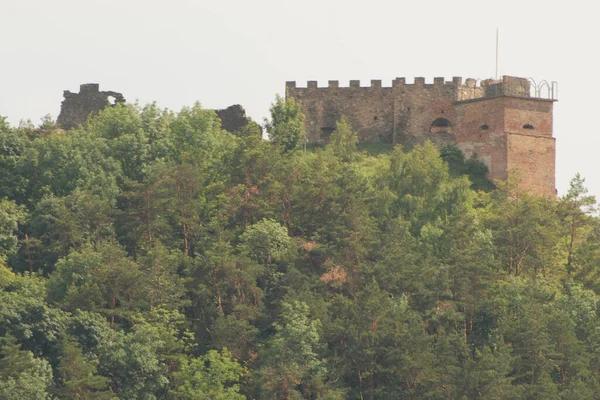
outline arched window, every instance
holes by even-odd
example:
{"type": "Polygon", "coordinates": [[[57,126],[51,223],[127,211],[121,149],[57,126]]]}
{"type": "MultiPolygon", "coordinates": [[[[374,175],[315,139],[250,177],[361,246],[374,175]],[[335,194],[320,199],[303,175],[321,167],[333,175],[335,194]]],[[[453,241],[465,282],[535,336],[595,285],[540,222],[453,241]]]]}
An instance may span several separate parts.
{"type": "Polygon", "coordinates": [[[450,123],[447,119],[443,118],[436,118],[438,119],[434,120],[430,127],[430,133],[451,133],[452,128],[450,123]]]}

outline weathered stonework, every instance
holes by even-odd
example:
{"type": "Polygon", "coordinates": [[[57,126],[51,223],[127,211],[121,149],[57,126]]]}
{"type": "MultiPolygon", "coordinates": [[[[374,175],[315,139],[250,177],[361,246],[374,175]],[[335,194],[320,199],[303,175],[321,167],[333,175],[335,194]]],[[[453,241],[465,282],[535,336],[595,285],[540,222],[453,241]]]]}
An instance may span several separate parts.
{"type": "Polygon", "coordinates": [[[225,130],[232,133],[240,130],[248,124],[249,122],[244,109],[241,105],[233,105],[225,109],[215,111],[221,120],[221,127],[225,130]]]}
{"type": "MultiPolygon", "coordinates": [[[[85,123],[90,115],[95,115],[107,107],[125,103],[125,99],[121,93],[110,91],[99,91],[99,84],[93,83],[80,85],[80,93],[73,93],[69,91],[64,91],[64,100],[61,106],[61,111],[57,119],[57,124],[62,128],[68,130],[85,123]]],[[[214,110],[221,120],[222,129],[226,130],[233,133],[245,127],[249,122],[244,109],[241,105],[233,105],[225,109],[219,110],[214,110]]]]}
{"type": "Polygon", "coordinates": [[[537,97],[539,87],[531,87],[529,79],[505,76],[498,80],[487,80],[479,82],[468,78],[463,85],[462,78],[456,77],[450,82],[445,82],[443,78],[434,78],[433,84],[426,84],[424,78],[415,78],[414,84],[407,84],[404,78],[396,78],[391,87],[382,87],[380,80],[372,80],[369,87],[360,87],[360,81],[350,81],[349,87],[340,87],[338,81],[329,81],[328,87],[320,88],[315,81],[309,81],[306,87],[297,87],[295,82],[286,82],[286,95],[301,101],[306,120],[306,126],[309,142],[326,143],[338,120],[344,115],[358,134],[359,141],[370,142],[377,141],[411,146],[429,140],[440,146],[448,144],[455,145],[468,157],[474,155],[488,166],[490,179],[506,179],[509,170],[520,170],[523,185],[533,193],[546,196],[555,196],[555,140],[552,135],[553,92],[546,98],[537,97]]]}
{"type": "Polygon", "coordinates": [[[67,130],[78,126],[85,123],[90,115],[96,114],[104,108],[125,102],[123,95],[119,93],[110,91],[99,91],[99,84],[92,83],[80,85],[80,93],[73,93],[69,91],[64,91],[64,100],[61,106],[61,111],[57,119],[57,124],[67,130]]]}

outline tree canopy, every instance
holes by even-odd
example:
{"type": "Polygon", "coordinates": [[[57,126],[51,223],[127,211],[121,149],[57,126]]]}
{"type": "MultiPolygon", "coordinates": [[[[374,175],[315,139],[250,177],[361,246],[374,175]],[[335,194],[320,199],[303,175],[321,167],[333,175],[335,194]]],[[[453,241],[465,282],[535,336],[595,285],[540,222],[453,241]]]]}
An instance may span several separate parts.
{"type": "Polygon", "coordinates": [[[373,155],[363,150],[347,119],[339,120],[328,144],[300,150],[306,138],[300,103],[277,96],[265,125],[270,140],[265,140],[255,122],[238,132],[223,131],[218,116],[198,103],[175,112],[156,106],[119,105],[105,109],[83,126],[64,132],[46,117],[38,127],[27,123],[15,128],[0,118],[0,399],[412,399],[599,399],[600,387],[600,221],[595,198],[587,193],[583,177],[576,175],[563,198],[535,198],[520,186],[517,170],[504,182],[487,182],[484,165],[453,147],[439,149],[429,142],[406,149],[397,146],[373,155]]]}

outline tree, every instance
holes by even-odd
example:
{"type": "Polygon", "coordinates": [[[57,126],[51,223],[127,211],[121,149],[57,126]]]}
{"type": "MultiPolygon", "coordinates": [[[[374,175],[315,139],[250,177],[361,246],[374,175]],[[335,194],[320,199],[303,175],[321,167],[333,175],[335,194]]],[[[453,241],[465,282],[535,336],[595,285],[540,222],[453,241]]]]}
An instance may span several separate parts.
{"type": "Polygon", "coordinates": [[[114,200],[119,191],[117,181],[121,175],[121,166],[116,160],[108,155],[107,140],[85,131],[71,130],[68,135],[62,131],[54,132],[48,136],[35,139],[19,158],[16,172],[27,180],[29,184],[26,198],[29,203],[35,203],[45,195],[52,194],[60,197],[68,195],[77,188],[88,189],[91,193],[99,195],[107,199],[114,200]]]}
{"type": "Polygon", "coordinates": [[[84,399],[88,400],[96,399],[100,400],[105,399],[113,399],[114,397],[108,389],[109,379],[105,377],[97,375],[96,369],[98,362],[97,360],[90,361],[84,357],[81,350],[71,338],[67,337],[63,341],[60,360],[57,369],[61,383],[57,391],[60,396],[67,399],[84,399]]]}
{"type": "Polygon", "coordinates": [[[168,365],[162,352],[165,346],[165,342],[160,332],[161,326],[152,326],[142,323],[138,329],[133,329],[126,333],[122,331],[112,331],[100,345],[97,351],[99,363],[98,368],[99,374],[110,378],[110,388],[119,399],[135,399],[154,400],[165,397],[168,386],[168,365]]]}
{"type": "Polygon", "coordinates": [[[275,335],[270,339],[264,352],[260,373],[262,380],[262,389],[265,397],[283,399],[288,400],[298,398],[299,394],[297,387],[302,384],[310,384],[310,377],[321,376],[326,373],[325,365],[318,355],[321,347],[319,332],[321,325],[319,320],[310,320],[309,315],[309,306],[303,302],[295,301],[291,303],[282,302],[282,309],[279,322],[274,323],[275,335]]]}
{"type": "Polygon", "coordinates": [[[7,268],[0,258],[0,336],[10,336],[15,337],[25,350],[31,351],[35,357],[45,357],[52,359],[56,356],[60,343],[60,338],[65,329],[68,315],[60,310],[49,306],[44,300],[45,296],[45,281],[41,277],[27,273],[23,275],[14,273],[7,268]]]}
{"type": "Polygon", "coordinates": [[[284,152],[288,152],[297,148],[304,143],[306,136],[306,132],[304,124],[305,117],[302,111],[301,103],[296,101],[292,96],[284,100],[281,96],[277,95],[274,103],[271,104],[270,111],[270,120],[265,120],[265,125],[271,141],[280,147],[284,152]]]}
{"type": "Polygon", "coordinates": [[[58,304],[64,309],[72,312],[78,309],[99,312],[105,315],[112,324],[129,318],[131,313],[138,310],[146,310],[150,308],[146,298],[148,292],[144,278],[137,263],[127,257],[126,253],[118,244],[111,240],[100,242],[93,246],[87,245],[71,253],[57,262],[56,270],[51,276],[48,282],[48,297],[51,303],[58,304]]]}
{"type": "Polygon", "coordinates": [[[562,217],[568,227],[567,252],[567,269],[570,273],[578,269],[577,263],[575,259],[577,248],[580,242],[584,241],[586,234],[589,234],[589,229],[593,222],[591,215],[596,211],[596,201],[595,196],[588,195],[588,190],[584,185],[585,179],[578,174],[570,181],[569,190],[561,200],[561,205],[562,217]],[[585,232],[586,228],[588,232],[585,232]]]}
{"type": "Polygon", "coordinates": [[[118,104],[113,107],[107,107],[96,116],[89,119],[87,125],[87,130],[96,137],[102,138],[107,145],[106,156],[111,157],[119,161],[124,176],[133,180],[142,180],[147,172],[146,168],[149,162],[149,139],[142,127],[139,109],[132,105],[118,104]]]}
{"type": "Polygon", "coordinates": [[[511,175],[507,181],[501,184],[498,190],[494,192],[494,211],[493,216],[489,221],[489,225],[492,229],[498,254],[509,274],[517,275],[524,274],[537,274],[544,270],[551,273],[558,273],[553,269],[548,269],[555,265],[559,254],[560,227],[557,215],[557,205],[550,199],[532,196],[520,187],[519,176],[511,175]]]}
{"type": "Polygon", "coordinates": [[[329,305],[330,323],[324,327],[327,341],[331,349],[330,361],[333,381],[343,380],[351,398],[377,399],[382,398],[397,398],[416,399],[439,396],[435,391],[443,384],[434,367],[435,358],[432,349],[435,339],[425,331],[426,324],[416,312],[410,309],[406,296],[395,297],[389,293],[380,289],[376,281],[372,281],[359,290],[354,297],[336,296],[329,305]]]}
{"type": "Polygon", "coordinates": [[[245,232],[241,235],[242,247],[254,260],[260,263],[269,264],[283,259],[288,252],[291,240],[287,233],[287,229],[277,222],[269,219],[265,219],[247,228],[245,232]]]}
{"type": "Polygon", "coordinates": [[[332,149],[333,154],[345,161],[351,161],[357,147],[358,137],[347,120],[345,116],[336,122],[336,127],[331,135],[328,147],[332,149]]]}
{"type": "Polygon", "coordinates": [[[27,189],[28,179],[18,172],[18,168],[19,160],[29,143],[28,137],[22,130],[16,129],[12,129],[6,121],[5,117],[0,116],[0,170],[2,173],[0,176],[0,199],[6,196],[23,203],[27,200],[24,197],[27,189]]]}
{"type": "Polygon", "coordinates": [[[185,359],[180,366],[179,371],[174,374],[177,387],[170,393],[175,398],[185,400],[190,400],[202,398],[216,400],[243,400],[247,398],[239,393],[240,390],[239,381],[246,373],[245,369],[233,359],[231,353],[225,348],[220,352],[215,350],[211,350],[206,354],[197,358],[185,359]]]}
{"type": "Polygon", "coordinates": [[[14,202],[4,199],[0,199],[0,257],[11,255],[15,253],[17,249],[18,238],[17,235],[19,225],[25,221],[27,215],[25,207],[16,205],[14,202]]]}
{"type": "Polygon", "coordinates": [[[221,122],[215,111],[203,109],[199,102],[192,107],[184,107],[172,121],[171,126],[173,145],[171,159],[179,163],[189,162],[196,167],[200,167],[209,172],[210,178],[215,178],[224,167],[223,158],[232,150],[235,143],[233,135],[221,129],[221,122]]]}
{"type": "Polygon", "coordinates": [[[32,352],[22,350],[14,337],[8,336],[0,337],[0,398],[7,400],[19,400],[23,399],[40,400],[51,399],[49,392],[52,386],[52,369],[47,361],[33,356],[32,352]]]}

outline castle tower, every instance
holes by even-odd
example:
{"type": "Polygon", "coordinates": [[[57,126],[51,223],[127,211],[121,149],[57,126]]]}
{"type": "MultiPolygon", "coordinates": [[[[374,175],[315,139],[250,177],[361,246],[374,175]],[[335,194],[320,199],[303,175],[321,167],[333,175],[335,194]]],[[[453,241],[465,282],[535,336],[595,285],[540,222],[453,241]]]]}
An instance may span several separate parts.
{"type": "Polygon", "coordinates": [[[363,142],[383,142],[403,145],[407,147],[429,140],[439,146],[454,145],[460,148],[467,157],[474,155],[488,166],[490,179],[505,180],[510,171],[520,171],[523,186],[536,195],[555,196],[555,140],[552,136],[552,114],[555,97],[555,87],[545,83],[541,87],[545,92],[540,94],[540,87],[531,85],[529,79],[505,76],[498,80],[478,81],[474,79],[466,79],[465,84],[459,76],[447,82],[442,78],[434,78],[433,84],[426,84],[424,78],[415,78],[413,84],[407,84],[405,78],[396,78],[390,87],[382,87],[380,80],[372,80],[369,86],[362,87],[359,81],[350,81],[349,87],[340,87],[338,81],[329,81],[328,87],[319,87],[315,81],[309,81],[306,87],[297,87],[295,82],[286,82],[286,95],[301,101],[306,120],[306,126],[309,143],[326,143],[337,122],[344,115],[358,134],[359,140],[363,142]]]}
{"type": "Polygon", "coordinates": [[[555,139],[552,135],[553,131],[553,109],[554,95],[551,85],[541,88],[549,90],[542,97],[538,87],[532,88],[528,79],[504,76],[500,81],[489,80],[482,82],[479,89],[481,97],[474,96],[458,100],[454,104],[456,118],[457,146],[468,156],[474,155],[488,166],[488,177],[492,179],[503,180],[512,172],[520,175],[522,186],[535,195],[555,197],[555,139]]]}

